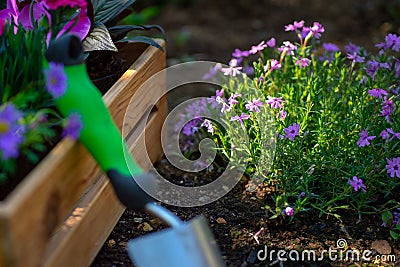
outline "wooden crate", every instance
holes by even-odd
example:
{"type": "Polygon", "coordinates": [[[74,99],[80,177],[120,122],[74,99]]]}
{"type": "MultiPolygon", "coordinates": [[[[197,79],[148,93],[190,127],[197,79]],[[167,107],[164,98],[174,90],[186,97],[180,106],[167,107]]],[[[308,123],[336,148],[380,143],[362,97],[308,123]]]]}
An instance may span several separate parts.
{"type": "MultiPolygon", "coordinates": [[[[124,207],[119,203],[107,178],[100,170],[93,159],[79,142],[74,142],[68,139],[63,139],[55,147],[0,205],[0,266],[25,267],[48,266],[75,266],[89,266],[124,211],[124,207]]],[[[153,75],[165,67],[166,54],[153,47],[148,47],[144,49],[138,49],[124,48],[122,53],[132,54],[136,53],[140,54],[131,66],[103,97],[117,125],[121,129],[123,124],[125,111],[132,98],[132,105],[143,106],[143,97],[139,93],[133,96],[140,86],[153,75]]],[[[160,136],[162,124],[166,115],[166,101],[163,97],[153,109],[149,120],[146,125],[146,137],[144,141],[144,132],[134,125],[140,124],[143,118],[139,115],[135,120],[130,118],[128,128],[132,129],[127,143],[139,165],[147,171],[150,167],[148,161],[141,159],[146,152],[153,162],[159,159],[162,155],[160,136]]],[[[165,82],[160,82],[152,89],[162,93],[165,89],[165,82]]],[[[160,45],[165,46],[164,41],[155,39],[160,45]]],[[[146,111],[138,109],[137,114],[142,114],[146,111]]]]}

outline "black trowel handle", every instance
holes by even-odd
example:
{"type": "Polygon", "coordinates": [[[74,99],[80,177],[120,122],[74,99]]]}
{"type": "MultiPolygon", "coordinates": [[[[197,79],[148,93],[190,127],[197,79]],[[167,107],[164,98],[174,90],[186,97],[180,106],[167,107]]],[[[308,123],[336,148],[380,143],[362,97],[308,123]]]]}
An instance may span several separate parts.
{"type": "Polygon", "coordinates": [[[154,199],[146,192],[142,188],[138,183],[147,185],[145,187],[151,191],[154,191],[155,185],[154,187],[155,179],[154,175],[150,173],[146,173],[139,175],[134,178],[131,176],[127,176],[122,174],[114,169],[112,169],[106,172],[110,180],[116,194],[122,204],[131,209],[135,211],[143,211],[148,203],[153,203],[154,199]]]}

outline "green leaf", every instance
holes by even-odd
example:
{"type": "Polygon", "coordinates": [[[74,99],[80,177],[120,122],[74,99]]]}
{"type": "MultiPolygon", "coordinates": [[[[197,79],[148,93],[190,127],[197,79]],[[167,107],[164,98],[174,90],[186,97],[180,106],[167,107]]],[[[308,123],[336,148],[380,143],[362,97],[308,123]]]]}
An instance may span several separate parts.
{"type": "Polygon", "coordinates": [[[383,212],[382,215],[382,220],[387,226],[391,225],[391,224],[393,220],[393,214],[388,210],[387,210],[383,212]]]}
{"type": "Polygon", "coordinates": [[[141,30],[150,30],[155,29],[159,31],[165,37],[165,33],[162,27],[157,25],[121,25],[117,26],[114,26],[109,28],[108,30],[113,41],[118,41],[125,37],[130,31],[141,30]]]}
{"type": "Polygon", "coordinates": [[[119,41],[118,42],[139,43],[145,43],[155,47],[159,49],[164,52],[164,49],[155,41],[151,38],[143,36],[135,36],[137,37],[125,38],[119,41]]]}
{"type": "Polygon", "coordinates": [[[126,9],[133,4],[136,0],[111,0],[107,1],[103,0],[92,0],[92,3],[94,11],[94,21],[96,22],[100,22],[104,24],[114,19],[126,9]]]}
{"type": "Polygon", "coordinates": [[[94,24],[94,28],[93,29],[88,36],[84,39],[82,43],[84,52],[99,50],[118,51],[117,47],[114,44],[108,31],[106,27],[103,23],[98,23],[98,22],[94,24]]]}
{"type": "Polygon", "coordinates": [[[392,238],[396,240],[400,238],[400,234],[399,234],[394,231],[390,230],[390,234],[392,238]]]}

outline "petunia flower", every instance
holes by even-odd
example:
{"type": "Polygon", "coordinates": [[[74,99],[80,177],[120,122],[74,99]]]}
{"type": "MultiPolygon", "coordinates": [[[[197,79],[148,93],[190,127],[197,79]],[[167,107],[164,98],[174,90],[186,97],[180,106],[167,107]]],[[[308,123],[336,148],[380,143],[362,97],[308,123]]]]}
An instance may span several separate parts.
{"type": "Polygon", "coordinates": [[[297,64],[300,68],[307,67],[311,61],[310,59],[306,58],[301,58],[297,60],[295,64],[296,66],[297,64]]]}
{"type": "Polygon", "coordinates": [[[348,182],[353,188],[357,193],[360,188],[363,192],[366,192],[366,187],[363,182],[363,180],[358,178],[357,176],[353,176],[352,180],[349,180],[348,182]]]}
{"type": "Polygon", "coordinates": [[[276,109],[284,107],[281,105],[285,103],[285,101],[281,99],[283,98],[279,98],[273,97],[268,96],[268,100],[265,102],[271,106],[271,108],[275,108],[276,109]]]}
{"type": "Polygon", "coordinates": [[[389,129],[387,129],[383,130],[380,134],[380,137],[384,140],[388,139],[390,136],[387,130],[389,129]]]}
{"type": "Polygon", "coordinates": [[[266,41],[263,41],[261,42],[257,45],[256,46],[252,46],[250,50],[249,51],[250,54],[255,54],[264,50],[267,46],[268,45],[264,42],[266,41]]]}
{"type": "Polygon", "coordinates": [[[384,116],[386,118],[387,122],[390,122],[391,120],[390,115],[391,117],[391,115],[395,109],[395,106],[392,100],[387,100],[386,96],[385,98],[384,96],[384,102],[383,100],[382,105],[381,114],[378,116],[384,116]]]}
{"type": "Polygon", "coordinates": [[[392,136],[389,141],[391,141],[395,138],[396,138],[400,139],[400,133],[393,132],[395,131],[391,128],[388,128],[386,129],[388,134],[392,134],[392,136]]]}
{"type": "Polygon", "coordinates": [[[10,158],[17,158],[19,154],[19,145],[23,142],[24,138],[23,136],[24,132],[24,128],[19,124],[19,121],[22,117],[22,112],[17,109],[13,104],[8,103],[0,108],[0,147],[1,157],[4,161],[10,158]]]}
{"type": "Polygon", "coordinates": [[[294,124],[284,129],[285,133],[285,137],[293,141],[295,137],[299,135],[300,125],[296,123],[294,123],[294,124]]]}
{"type": "Polygon", "coordinates": [[[335,52],[340,51],[339,47],[336,45],[332,43],[323,43],[323,48],[328,52],[335,52]]]}
{"type": "Polygon", "coordinates": [[[370,141],[374,139],[375,139],[376,136],[368,136],[368,131],[366,130],[362,130],[359,135],[360,137],[358,141],[357,140],[357,145],[360,147],[362,147],[370,145],[370,141]]]}
{"type": "Polygon", "coordinates": [[[258,108],[262,106],[263,106],[263,102],[260,101],[260,98],[253,98],[253,100],[252,101],[248,101],[248,102],[245,106],[246,110],[258,112],[260,112],[262,111],[258,108]]]}
{"type": "Polygon", "coordinates": [[[56,99],[61,97],[65,94],[67,87],[67,77],[65,73],[63,64],[52,62],[49,63],[49,68],[44,70],[43,71],[46,78],[46,90],[56,99]]]}
{"type": "Polygon", "coordinates": [[[302,21],[297,22],[299,21],[294,21],[294,23],[293,24],[289,24],[285,26],[285,31],[297,31],[297,30],[302,28],[304,25],[304,20],[300,20],[302,21]]]}
{"type": "Polygon", "coordinates": [[[205,119],[203,123],[202,122],[201,127],[206,127],[208,132],[212,134],[214,134],[214,129],[213,125],[211,121],[207,119],[205,119]]]}
{"type": "Polygon", "coordinates": [[[237,58],[247,57],[251,54],[250,53],[249,51],[243,51],[239,49],[236,48],[232,54],[232,57],[237,58]]]}
{"type": "Polygon", "coordinates": [[[390,175],[390,177],[394,178],[395,177],[400,178],[400,157],[396,157],[398,158],[388,159],[387,157],[387,165],[385,166],[387,171],[390,175]]]}
{"type": "Polygon", "coordinates": [[[284,211],[285,215],[290,217],[293,216],[294,212],[294,209],[292,207],[288,206],[289,207],[286,207],[284,211]]]}
{"type": "Polygon", "coordinates": [[[388,94],[386,91],[380,88],[376,88],[374,89],[368,90],[368,93],[372,96],[377,98],[381,98],[381,99],[388,94]]]}
{"type": "Polygon", "coordinates": [[[230,120],[231,121],[240,121],[240,123],[243,127],[243,120],[246,120],[250,118],[250,115],[243,113],[239,116],[232,116],[230,120]]]}

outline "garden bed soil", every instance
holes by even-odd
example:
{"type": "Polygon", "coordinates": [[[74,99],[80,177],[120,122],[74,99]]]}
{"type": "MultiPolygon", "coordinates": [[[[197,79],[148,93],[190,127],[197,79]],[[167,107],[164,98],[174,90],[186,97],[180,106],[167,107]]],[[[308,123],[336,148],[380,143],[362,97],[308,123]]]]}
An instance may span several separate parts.
{"type": "MultiPolygon", "coordinates": [[[[170,1],[188,3],[185,5],[167,4],[162,10],[160,15],[149,22],[165,27],[168,39],[167,52],[169,65],[187,60],[211,60],[227,63],[234,48],[247,49],[263,40],[276,36],[278,43],[288,38],[293,40],[293,33],[284,33],[284,26],[295,20],[305,19],[307,25],[319,20],[326,28],[322,42],[333,42],[342,47],[349,42],[366,47],[369,51],[376,52],[374,44],[380,42],[388,32],[399,32],[399,18],[394,18],[389,5],[399,8],[397,1],[363,0],[339,0],[335,1],[309,0],[280,0],[235,2],[229,1],[193,0],[191,1],[170,1]]],[[[400,266],[400,242],[391,239],[387,228],[383,227],[380,216],[363,216],[360,221],[358,214],[347,212],[342,213],[341,221],[332,217],[320,216],[315,212],[310,212],[300,216],[291,222],[286,218],[272,219],[264,207],[272,204],[270,189],[262,185],[257,186],[250,180],[244,177],[233,190],[216,202],[201,207],[185,208],[166,206],[186,221],[200,214],[204,215],[208,220],[227,265],[232,267],[251,266],[338,266],[379,266],[378,262],[363,262],[329,261],[327,256],[324,261],[302,262],[278,262],[275,257],[262,262],[257,260],[257,252],[267,246],[269,250],[314,250],[320,253],[324,249],[335,249],[339,239],[345,239],[349,249],[363,251],[372,250],[371,258],[377,255],[395,255],[396,262],[381,263],[381,266],[400,266]],[[254,237],[259,230],[258,243],[254,237]],[[248,191],[250,187],[257,190],[248,191]]],[[[164,228],[159,220],[145,213],[138,213],[126,210],[94,261],[91,267],[133,266],[126,252],[126,245],[129,240],[164,228]]],[[[186,173],[174,168],[164,159],[156,165],[157,170],[166,178],[178,184],[192,184],[195,180],[210,181],[218,176],[216,172],[186,173]]],[[[185,93],[178,92],[170,103],[173,106],[185,97],[196,94],[196,88],[189,90],[185,88],[185,93]]]]}

